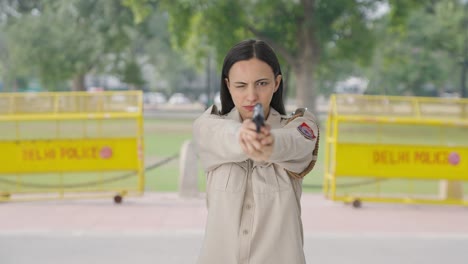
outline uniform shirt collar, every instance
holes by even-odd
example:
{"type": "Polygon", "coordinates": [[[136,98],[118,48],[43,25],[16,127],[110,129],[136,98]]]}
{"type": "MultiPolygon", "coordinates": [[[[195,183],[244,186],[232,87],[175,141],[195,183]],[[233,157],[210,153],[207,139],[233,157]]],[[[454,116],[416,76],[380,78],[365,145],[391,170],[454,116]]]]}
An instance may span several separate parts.
{"type": "Polygon", "coordinates": [[[242,120],[240,114],[236,108],[237,107],[233,107],[233,109],[227,114],[227,118],[233,120],[240,122],[242,122],[242,120]]]}
{"type": "Polygon", "coordinates": [[[270,107],[270,112],[268,117],[266,121],[266,123],[270,125],[272,129],[273,128],[277,128],[281,126],[280,124],[281,118],[281,114],[277,111],[274,108],[270,107]]]}
{"type": "MultiPolygon", "coordinates": [[[[270,112],[268,118],[267,117],[266,123],[269,124],[272,128],[277,126],[278,123],[279,125],[281,118],[281,116],[278,111],[277,112],[274,108],[270,107],[270,112]]],[[[227,118],[233,120],[240,122],[242,122],[242,120],[240,116],[240,114],[236,108],[235,107],[227,114],[227,118]]]]}

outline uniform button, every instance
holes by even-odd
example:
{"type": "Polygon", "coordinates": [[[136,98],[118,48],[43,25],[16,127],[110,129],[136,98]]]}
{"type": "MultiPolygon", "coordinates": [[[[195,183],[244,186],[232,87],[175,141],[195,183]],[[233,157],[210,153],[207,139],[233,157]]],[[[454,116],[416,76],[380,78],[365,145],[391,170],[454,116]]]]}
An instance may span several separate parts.
{"type": "Polygon", "coordinates": [[[249,210],[253,207],[249,204],[248,204],[244,207],[248,210],[249,210]]]}
{"type": "Polygon", "coordinates": [[[244,229],[243,232],[244,235],[248,235],[249,231],[248,233],[248,230],[244,229]]]}

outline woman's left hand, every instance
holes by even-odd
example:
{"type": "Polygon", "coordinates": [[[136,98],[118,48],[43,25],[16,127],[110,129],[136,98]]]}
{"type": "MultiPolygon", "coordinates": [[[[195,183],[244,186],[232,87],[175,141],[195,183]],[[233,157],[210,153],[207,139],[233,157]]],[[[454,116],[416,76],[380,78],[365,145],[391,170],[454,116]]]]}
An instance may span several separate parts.
{"type": "Polygon", "coordinates": [[[267,161],[270,157],[273,151],[274,140],[273,136],[270,132],[271,126],[267,125],[262,127],[260,132],[255,134],[255,136],[249,136],[241,137],[241,146],[243,150],[247,155],[251,159],[255,161],[267,161]]]}

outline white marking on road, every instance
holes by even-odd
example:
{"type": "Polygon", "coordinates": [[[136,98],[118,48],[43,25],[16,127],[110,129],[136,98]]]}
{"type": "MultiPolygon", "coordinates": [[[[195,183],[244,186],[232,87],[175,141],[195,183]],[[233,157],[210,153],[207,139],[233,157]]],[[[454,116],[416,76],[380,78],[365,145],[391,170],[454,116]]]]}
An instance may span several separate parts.
{"type": "MultiPolygon", "coordinates": [[[[84,229],[70,230],[38,229],[25,229],[23,230],[0,230],[0,236],[35,236],[58,237],[64,236],[81,237],[112,237],[117,236],[140,237],[173,237],[196,236],[204,236],[204,230],[198,229],[159,230],[136,230],[132,229],[106,230],[88,230],[84,229]]],[[[400,239],[410,238],[431,240],[436,239],[447,239],[468,240],[468,233],[419,232],[390,233],[384,232],[367,233],[347,232],[340,233],[326,232],[319,232],[315,233],[306,233],[304,236],[309,239],[319,238],[328,239],[400,239]]]]}

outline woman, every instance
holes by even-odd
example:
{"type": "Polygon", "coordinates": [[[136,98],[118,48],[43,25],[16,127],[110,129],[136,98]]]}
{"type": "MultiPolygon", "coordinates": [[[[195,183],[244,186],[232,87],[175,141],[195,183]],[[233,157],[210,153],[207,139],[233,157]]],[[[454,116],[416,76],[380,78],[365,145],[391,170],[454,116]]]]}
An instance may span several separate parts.
{"type": "Polygon", "coordinates": [[[221,109],[219,113],[214,105],[193,123],[194,138],[199,156],[207,176],[206,188],[208,213],[204,242],[198,264],[237,264],[241,263],[260,264],[298,264],[305,263],[300,203],[302,179],[314,166],[318,147],[318,127],[312,114],[303,110],[299,111],[292,117],[286,117],[282,99],[283,83],[279,62],[274,52],[264,41],[248,40],[235,45],[228,53],[223,63],[221,83],[221,109]],[[265,126],[257,133],[255,124],[252,120],[253,109],[258,102],[264,107],[265,126]]]}

